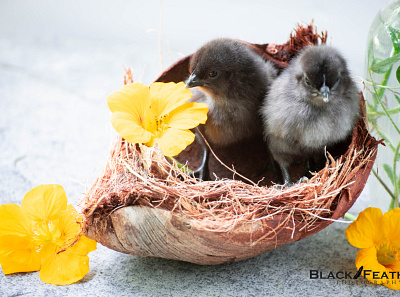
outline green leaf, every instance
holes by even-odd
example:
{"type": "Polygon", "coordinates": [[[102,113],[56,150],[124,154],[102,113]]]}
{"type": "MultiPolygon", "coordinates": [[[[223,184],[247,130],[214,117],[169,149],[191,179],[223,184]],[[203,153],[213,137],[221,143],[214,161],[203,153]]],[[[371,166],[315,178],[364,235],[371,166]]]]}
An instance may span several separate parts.
{"type": "Polygon", "coordinates": [[[393,186],[394,186],[393,179],[393,172],[391,167],[387,164],[383,164],[383,168],[390,180],[393,186]]]}
{"type": "Polygon", "coordinates": [[[389,58],[387,58],[383,60],[378,59],[374,59],[374,60],[370,68],[371,70],[372,71],[376,73],[383,73],[387,72],[392,65],[398,61],[400,61],[400,53],[398,53],[389,58]]]}
{"type": "Polygon", "coordinates": [[[373,63],[374,59],[373,48],[373,44],[372,39],[368,46],[368,59],[367,57],[368,68],[370,68],[373,63]]]}
{"type": "Polygon", "coordinates": [[[390,35],[391,40],[396,53],[399,53],[400,51],[400,31],[399,31],[392,27],[389,26],[385,28],[387,29],[389,35],[390,35]]]}
{"type": "Polygon", "coordinates": [[[384,60],[376,58],[374,58],[373,62],[372,60],[372,64],[370,67],[371,71],[375,73],[382,74],[386,73],[387,72],[391,69],[391,64],[387,65],[386,64],[382,64],[382,60],[383,62],[384,60]]]}
{"type": "MultiPolygon", "coordinates": [[[[400,100],[399,95],[398,97],[395,93],[394,95],[395,97],[399,104],[400,104],[400,100]]],[[[400,70],[400,67],[399,68],[400,70]]],[[[398,70],[398,72],[399,72],[399,71],[398,70]]]]}
{"type": "Polygon", "coordinates": [[[397,181],[397,183],[398,187],[396,188],[400,189],[400,175],[397,181]]]}
{"type": "MultiPolygon", "coordinates": [[[[400,65],[397,69],[396,74],[397,81],[398,81],[400,85],[400,65]]],[[[397,99],[398,99],[398,98],[396,95],[397,99]]]]}
{"type": "MultiPolygon", "coordinates": [[[[368,116],[383,116],[387,114],[384,112],[379,112],[370,110],[368,111],[367,112],[368,116]]],[[[400,112],[400,106],[397,107],[392,109],[388,109],[387,112],[389,114],[396,114],[400,112]]]]}

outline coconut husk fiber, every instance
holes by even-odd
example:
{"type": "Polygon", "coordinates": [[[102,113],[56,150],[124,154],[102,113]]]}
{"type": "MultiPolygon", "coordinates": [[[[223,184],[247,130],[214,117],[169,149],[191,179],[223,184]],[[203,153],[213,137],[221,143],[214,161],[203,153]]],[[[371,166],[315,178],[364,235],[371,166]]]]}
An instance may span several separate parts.
{"type": "MultiPolygon", "coordinates": [[[[200,182],[178,169],[175,163],[167,161],[157,147],[150,148],[137,144],[131,144],[119,137],[114,144],[104,169],[79,205],[85,217],[85,231],[87,236],[114,250],[146,257],[158,257],[180,260],[200,264],[218,264],[246,259],[314,234],[344,215],[362,192],[376,157],[378,142],[369,134],[365,124],[365,110],[363,97],[360,92],[360,102],[363,114],[349,139],[327,150],[325,166],[307,181],[282,190],[273,184],[274,176],[270,171],[260,177],[255,174],[268,158],[262,140],[256,139],[223,149],[213,150],[215,155],[210,158],[209,166],[215,180],[200,182]]],[[[326,41],[326,34],[317,34],[313,24],[298,27],[285,45],[259,44],[248,44],[252,49],[273,62],[280,69],[284,69],[301,48],[307,45],[326,41]]],[[[156,80],[165,82],[186,80],[188,73],[189,56],[177,61],[156,80]]],[[[199,145],[195,142],[177,157],[180,162],[187,163],[191,169],[200,163],[201,153],[199,145]]],[[[303,165],[299,164],[290,168],[294,177],[300,172],[303,165]]]]}

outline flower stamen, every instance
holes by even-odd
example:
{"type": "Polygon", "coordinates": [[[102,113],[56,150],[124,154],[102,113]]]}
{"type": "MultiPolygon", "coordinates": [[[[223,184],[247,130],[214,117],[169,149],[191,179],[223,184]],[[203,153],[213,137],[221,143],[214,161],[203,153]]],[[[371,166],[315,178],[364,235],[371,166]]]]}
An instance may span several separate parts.
{"type": "Polygon", "coordinates": [[[396,253],[395,249],[391,248],[386,244],[388,243],[383,243],[380,248],[377,249],[377,259],[380,264],[384,266],[387,266],[391,264],[396,261],[395,253],[396,253]]]}

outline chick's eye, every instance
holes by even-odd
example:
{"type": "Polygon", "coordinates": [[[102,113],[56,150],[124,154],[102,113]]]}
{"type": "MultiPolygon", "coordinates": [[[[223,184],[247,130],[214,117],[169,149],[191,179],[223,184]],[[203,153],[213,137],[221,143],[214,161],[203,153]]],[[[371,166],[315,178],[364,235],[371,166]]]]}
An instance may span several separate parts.
{"type": "Polygon", "coordinates": [[[209,76],[210,78],[214,78],[218,76],[218,72],[214,70],[213,70],[209,72],[209,76]]]}
{"type": "Polygon", "coordinates": [[[307,86],[311,86],[311,83],[308,77],[305,76],[304,81],[307,86]]]}

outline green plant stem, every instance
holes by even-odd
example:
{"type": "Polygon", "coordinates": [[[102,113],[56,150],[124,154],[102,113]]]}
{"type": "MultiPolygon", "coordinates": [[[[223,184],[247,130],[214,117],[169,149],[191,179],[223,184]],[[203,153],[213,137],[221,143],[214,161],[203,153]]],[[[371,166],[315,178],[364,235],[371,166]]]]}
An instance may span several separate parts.
{"type": "MultiPolygon", "coordinates": [[[[396,130],[399,135],[400,133],[400,131],[396,124],[394,122],[387,110],[384,104],[381,99],[382,95],[383,96],[385,89],[380,89],[378,92],[375,86],[375,83],[372,84],[375,94],[377,94],[377,98],[385,114],[388,118],[396,130]],[[382,90],[383,90],[382,94],[380,94],[382,90]]],[[[388,72],[385,73],[384,78],[381,84],[386,84],[389,78],[391,70],[392,67],[391,67],[388,72]],[[386,78],[386,76],[389,72],[389,74],[386,78]]],[[[372,83],[373,81],[371,71],[369,68],[369,73],[372,83]]]]}
{"type": "Polygon", "coordinates": [[[353,215],[347,212],[344,216],[344,218],[348,220],[354,221],[358,218],[353,215]]]}
{"type": "Polygon", "coordinates": [[[395,200],[391,199],[389,206],[389,210],[390,210],[394,209],[395,205],[395,200]]]}
{"type": "MultiPolygon", "coordinates": [[[[376,84],[374,85],[380,88],[387,89],[400,89],[400,86],[397,87],[387,86],[379,84],[376,84]]],[[[365,80],[364,82],[367,84],[373,86],[371,85],[375,84],[369,81],[365,80]]]]}
{"type": "Polygon", "coordinates": [[[399,141],[396,148],[394,157],[393,162],[393,176],[394,194],[394,198],[395,196],[394,203],[395,207],[398,207],[399,204],[398,199],[399,201],[398,192],[398,179],[396,171],[397,163],[397,158],[399,153],[400,145],[400,141],[399,141]]]}
{"type": "Polygon", "coordinates": [[[382,179],[378,176],[377,172],[373,169],[372,171],[374,175],[378,180],[384,188],[388,193],[391,196],[392,200],[395,200],[395,196],[394,195],[391,191],[390,189],[382,179]]]}
{"type": "Polygon", "coordinates": [[[171,157],[168,156],[167,158],[173,163],[177,164],[178,168],[188,174],[189,174],[194,171],[191,170],[185,165],[176,160],[175,158],[171,157]]]}
{"type": "MultiPolygon", "coordinates": [[[[378,116],[385,115],[385,113],[384,112],[372,111],[371,113],[371,111],[367,114],[370,116],[378,116]]],[[[395,114],[399,112],[400,112],[400,106],[392,109],[390,109],[386,111],[390,114],[395,114]]]]}
{"type": "MultiPolygon", "coordinates": [[[[387,72],[384,73],[382,81],[380,85],[382,86],[386,86],[388,81],[390,77],[393,66],[394,65],[391,65],[387,72]]],[[[378,99],[381,100],[385,91],[385,88],[382,88],[380,86],[378,92],[376,92],[378,99]]],[[[371,75],[371,80],[374,85],[374,82],[372,81],[372,77],[371,75]]],[[[376,86],[378,86],[377,84],[376,86]]]]}

